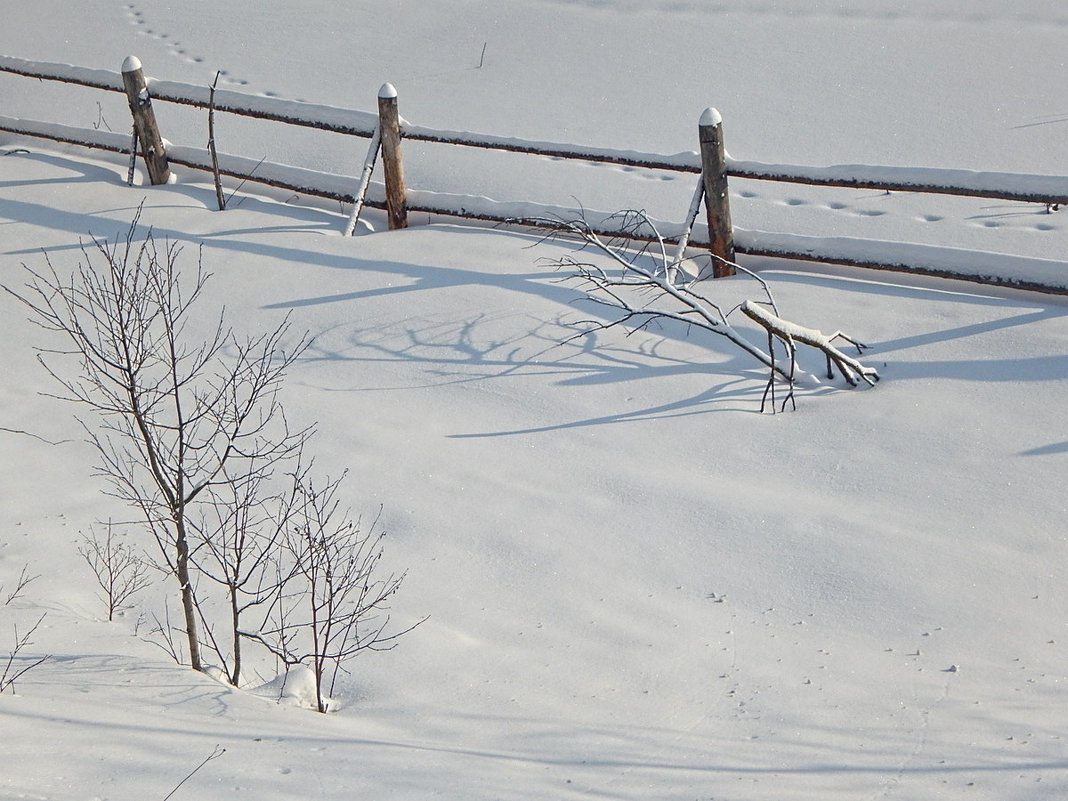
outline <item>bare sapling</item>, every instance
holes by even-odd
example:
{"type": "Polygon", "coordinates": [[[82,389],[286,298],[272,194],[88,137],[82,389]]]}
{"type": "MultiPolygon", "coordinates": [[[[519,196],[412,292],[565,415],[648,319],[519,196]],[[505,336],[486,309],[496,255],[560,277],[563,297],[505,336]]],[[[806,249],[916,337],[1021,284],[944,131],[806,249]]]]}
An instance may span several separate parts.
{"type": "Polygon", "coordinates": [[[305,470],[294,476],[293,506],[283,546],[283,563],[276,569],[283,578],[274,606],[258,631],[245,633],[265,645],[286,666],[306,664],[314,674],[317,710],[325,713],[339,673],[345,670],[345,664],[363,651],[391,650],[400,637],[419,624],[391,633],[389,601],[400,588],[405,575],[385,572],[381,565],[383,534],[376,519],[366,527],[341,507],[340,478],[316,484],[305,470]]]}
{"type": "Polygon", "coordinates": [[[292,495],[267,491],[271,476],[259,470],[255,462],[245,463],[246,473],[242,475],[228,475],[227,480],[211,488],[204,517],[198,528],[199,545],[195,559],[199,572],[224,589],[227,612],[227,638],[225,646],[220,643],[209,624],[205,623],[211,644],[231,684],[240,687],[244,662],[242,623],[244,616],[260,607],[269,607],[291,576],[280,574],[278,554],[283,542],[292,506],[292,495]]]}
{"type": "Polygon", "coordinates": [[[21,571],[13,586],[9,586],[4,584],[0,584],[0,605],[5,606],[9,606],[23,595],[27,586],[40,576],[30,574],[28,566],[24,566],[21,571]]]}
{"type": "Polygon", "coordinates": [[[558,241],[565,238],[578,240],[577,255],[566,255],[549,262],[553,267],[567,272],[566,280],[577,282],[593,303],[610,311],[604,319],[581,321],[578,337],[618,327],[637,332],[659,322],[672,321],[725,338],[771,372],[771,381],[785,381],[791,399],[798,378],[819,382],[796,365],[796,342],[820,349],[828,359],[828,378],[834,378],[829,366],[836,365],[848,385],[855,388],[859,381],[872,386],[879,376],[876,370],[841,352],[832,342],[842,338],[862,350],[864,346],[838,331],[829,337],[780,317],[769,284],[756,273],[732,262],[730,271],[756,283],[760,297],[726,309],[702,291],[709,284],[698,279],[709,270],[695,267],[680,247],[672,249],[643,211],[623,211],[602,223],[602,228],[611,224],[619,235],[609,237],[596,231],[584,220],[536,220],[537,225],[553,229],[546,239],[558,241]],[[750,340],[746,333],[731,322],[730,315],[739,309],[768,333],[770,345],[766,351],[750,340]],[[787,344],[785,360],[775,356],[774,340],[787,344]]]}
{"type": "Polygon", "coordinates": [[[157,647],[173,659],[175,663],[180,665],[184,664],[184,657],[181,642],[185,631],[172,623],[169,604],[165,598],[163,616],[162,620],[156,612],[152,614],[153,625],[147,632],[146,636],[139,637],[142,641],[157,647]]]}
{"type": "MultiPolygon", "coordinates": [[[[51,656],[27,656],[24,652],[33,645],[33,637],[45,618],[46,614],[42,614],[27,628],[23,627],[21,631],[17,622],[12,622],[12,644],[9,648],[7,657],[0,662],[0,695],[9,689],[14,690],[15,682],[27,673],[46,662],[51,656]]],[[[22,596],[26,588],[37,576],[29,574],[27,566],[23,568],[13,587],[0,584],[0,607],[9,607],[22,596]]]]}
{"type": "Polygon", "coordinates": [[[137,213],[125,236],[112,243],[96,239],[82,249],[82,260],[71,274],[62,274],[46,256],[47,270],[26,269],[31,277],[21,293],[4,288],[29,307],[31,320],[65,344],[39,350],[39,360],[61,388],[57,396],[94,413],[95,422],[81,421],[98,455],[97,474],[109,481],[111,494],[139,511],[145,526],[158,545],[164,568],[173,576],[179,592],[190,666],[202,669],[191,549],[199,505],[210,489],[243,472],[238,463],[252,460],[265,465],[296,452],[304,433],[289,431],[277,395],[284,373],[308,345],[304,336],[291,341],[288,319],[265,335],[241,338],[226,326],[222,311],[207,325],[193,311],[202,300],[209,277],[200,258],[188,275],[178,269],[182,248],[173,242],[158,246],[150,231],[141,236],[137,213]]]}
{"type": "Polygon", "coordinates": [[[46,615],[41,614],[36,621],[27,629],[20,631],[17,623],[13,624],[13,644],[9,650],[7,657],[0,666],[0,695],[9,689],[14,689],[15,682],[27,673],[47,661],[50,655],[25,657],[24,652],[33,645],[32,638],[44,620],[46,615]]]}
{"type": "Polygon", "coordinates": [[[77,550],[91,569],[101,593],[101,598],[107,611],[107,621],[112,622],[116,613],[128,607],[130,599],[150,585],[151,580],[148,574],[149,566],[142,557],[141,553],[126,543],[121,534],[116,533],[112,521],[108,521],[103,535],[91,528],[88,534],[84,534],[77,550]]]}

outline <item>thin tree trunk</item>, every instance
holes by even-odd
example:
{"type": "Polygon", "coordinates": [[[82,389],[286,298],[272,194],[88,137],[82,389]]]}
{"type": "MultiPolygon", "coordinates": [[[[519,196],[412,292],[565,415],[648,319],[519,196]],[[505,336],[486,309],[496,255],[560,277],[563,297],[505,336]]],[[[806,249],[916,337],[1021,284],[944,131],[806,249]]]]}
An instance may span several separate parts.
{"type": "Polygon", "coordinates": [[[179,514],[174,522],[176,527],[176,575],[180,585],[182,604],[190,657],[190,664],[193,669],[199,671],[203,670],[200,653],[200,648],[198,632],[196,621],[196,604],[190,577],[190,568],[189,547],[183,517],[179,514]]]}
{"type": "Polygon", "coordinates": [[[232,676],[230,677],[231,683],[235,687],[239,686],[242,662],[240,629],[240,613],[237,596],[237,586],[230,586],[229,588],[233,637],[233,642],[234,658],[232,676]]]}

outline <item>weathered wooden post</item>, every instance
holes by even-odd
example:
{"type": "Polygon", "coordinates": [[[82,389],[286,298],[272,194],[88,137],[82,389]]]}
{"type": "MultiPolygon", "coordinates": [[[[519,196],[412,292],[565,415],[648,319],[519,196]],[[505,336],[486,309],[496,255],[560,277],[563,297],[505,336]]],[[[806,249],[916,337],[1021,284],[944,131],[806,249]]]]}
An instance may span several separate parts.
{"type": "Polygon", "coordinates": [[[378,92],[379,122],[378,126],[381,142],[381,153],[384,172],[389,230],[394,230],[408,227],[406,195],[401,145],[400,122],[396,89],[391,83],[385,83],[378,92]]]}
{"type": "Polygon", "coordinates": [[[140,60],[134,56],[128,56],[124,61],[122,67],[122,76],[135,128],[151,183],[155,185],[167,183],[171,177],[166,150],[158,129],[140,60]]]}
{"type": "Polygon", "coordinates": [[[702,114],[699,124],[699,134],[705,202],[710,243],[710,249],[713,259],[713,277],[718,278],[736,274],[733,265],[735,254],[729,199],[725,148],[723,134],[722,117],[716,109],[708,108],[702,114]]]}

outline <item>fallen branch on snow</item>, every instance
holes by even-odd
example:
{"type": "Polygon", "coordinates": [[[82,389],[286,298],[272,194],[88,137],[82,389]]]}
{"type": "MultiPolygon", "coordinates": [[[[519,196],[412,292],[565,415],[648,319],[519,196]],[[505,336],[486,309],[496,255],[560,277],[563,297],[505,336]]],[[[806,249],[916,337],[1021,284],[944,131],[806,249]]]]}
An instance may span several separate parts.
{"type": "Polygon", "coordinates": [[[537,220],[536,224],[554,229],[545,239],[573,236],[582,242],[579,252],[591,250],[609,259],[608,266],[566,255],[549,263],[572,274],[565,280],[579,280],[590,300],[618,312],[612,319],[583,321],[588,326],[575,337],[620,326],[638,332],[655,321],[674,320],[726,338],[772,372],[761,406],[762,412],[777,375],[789,385],[787,400],[792,402],[795,383],[798,379],[819,380],[800,369],[796,362],[796,342],[804,343],[825,353],[829,379],[834,377],[832,365],[836,366],[848,385],[856,388],[859,379],[872,387],[879,377],[877,371],[842,352],[832,343],[841,338],[863,351],[864,345],[839,331],[828,336],[780,317],[768,283],[748,269],[734,263],[737,272],[759,282],[765,301],[746,300],[737,308],[768,332],[769,343],[767,353],[729,323],[728,313],[698,289],[699,279],[678,283],[679,276],[704,274],[700,269],[683,270],[688,261],[680,247],[670,256],[668,245],[643,211],[622,211],[613,218],[622,237],[617,240],[603,238],[584,220],[537,220]],[[774,343],[777,339],[786,345],[787,357],[785,364],[775,357],[774,343]]]}
{"type": "MultiPolygon", "coordinates": [[[[833,366],[837,366],[840,373],[849,386],[856,387],[858,378],[872,387],[880,378],[875,368],[865,366],[858,360],[842,352],[833,344],[836,339],[842,339],[857,347],[858,356],[866,346],[838,330],[828,336],[815,329],[804,327],[778,317],[753,301],[747,300],[739,306],[743,313],[767,331],[769,339],[769,353],[774,354],[773,342],[775,337],[785,344],[791,366],[796,364],[796,343],[800,342],[823,352],[826,358],[828,379],[834,379],[833,366]]],[[[774,392],[774,372],[765,390],[761,408],[763,412],[769,390],[774,392]]],[[[783,403],[784,408],[787,400],[794,404],[792,379],[787,399],[783,403]]],[[[771,402],[774,408],[774,395],[771,402]]]]}

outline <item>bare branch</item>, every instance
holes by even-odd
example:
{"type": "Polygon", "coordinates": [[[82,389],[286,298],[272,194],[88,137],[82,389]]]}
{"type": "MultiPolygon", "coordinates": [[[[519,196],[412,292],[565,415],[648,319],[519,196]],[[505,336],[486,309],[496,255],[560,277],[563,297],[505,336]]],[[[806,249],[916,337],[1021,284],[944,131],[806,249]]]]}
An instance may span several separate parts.
{"type": "MultiPolygon", "coordinates": [[[[566,255],[549,263],[569,273],[565,279],[577,282],[592,302],[614,312],[607,320],[584,320],[577,337],[622,326],[631,333],[645,329],[654,322],[671,321],[728,339],[770,371],[771,380],[782,379],[790,386],[786,401],[792,402],[795,383],[800,377],[817,384],[818,380],[804,372],[797,364],[795,341],[815,347],[826,355],[830,379],[835,365],[848,385],[854,388],[860,380],[871,386],[879,378],[876,370],[841,352],[833,343],[841,338],[862,349],[859,343],[839,332],[827,337],[816,330],[796,325],[778,316],[778,310],[768,282],[752,271],[732,263],[736,271],[757,282],[771,312],[766,311],[757,301],[747,300],[727,312],[698,288],[698,279],[679,284],[678,279],[683,273],[685,238],[673,255],[645,213],[641,211],[624,211],[613,217],[613,228],[626,236],[616,241],[597,232],[584,220],[537,220],[539,225],[553,229],[541,241],[567,237],[578,241],[577,252],[590,252],[603,257],[598,261],[566,255]],[[769,338],[766,352],[730,323],[729,316],[737,308],[768,332],[769,338]],[[775,357],[774,343],[777,339],[786,345],[786,359],[781,361],[775,357]],[[633,237],[640,237],[655,244],[634,244],[633,237]]],[[[767,388],[761,409],[767,401],[767,388]]]]}
{"type": "Polygon", "coordinates": [[[820,350],[826,356],[828,369],[827,378],[834,378],[832,365],[837,366],[845,381],[851,386],[857,386],[858,378],[872,387],[879,378],[877,370],[863,365],[860,361],[841,352],[833,343],[835,339],[843,339],[856,347],[858,354],[863,353],[864,345],[839,331],[826,335],[815,329],[803,327],[785,320],[767,311],[757,304],[747,300],[741,307],[742,312],[792,349],[795,342],[799,342],[820,350]]]}
{"type": "Polygon", "coordinates": [[[181,787],[207,764],[211,761],[220,757],[226,753],[226,749],[216,745],[212,752],[204,759],[185,777],[163,798],[163,801],[169,801],[181,787]]]}
{"type": "Polygon", "coordinates": [[[6,659],[3,663],[3,668],[0,672],[0,695],[9,688],[13,688],[16,681],[30,671],[39,666],[51,658],[49,655],[28,659],[26,664],[18,664],[23,659],[22,652],[32,645],[32,637],[45,618],[43,613],[31,627],[20,635],[17,624],[13,624],[13,635],[14,643],[6,659]]]}
{"type": "Polygon", "coordinates": [[[281,581],[267,617],[258,631],[242,630],[240,635],[262,644],[288,666],[306,662],[315,674],[318,711],[326,712],[326,699],[343,664],[365,650],[388,650],[407,631],[388,633],[390,622],[388,603],[403,583],[404,574],[388,574],[380,569],[383,533],[376,517],[366,529],[359,518],[353,520],[341,506],[340,486],[344,477],[314,482],[305,468],[293,476],[293,506],[282,544],[286,566],[276,566],[281,581]]]}
{"type": "Polygon", "coordinates": [[[23,594],[27,586],[39,577],[39,575],[28,575],[28,566],[23,566],[19,576],[15,583],[14,587],[9,590],[6,589],[5,585],[0,585],[0,598],[3,601],[2,606],[9,606],[23,594]],[[4,595],[5,591],[8,594],[4,595]]]}

